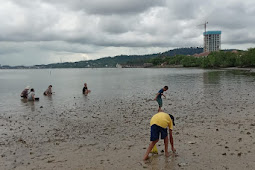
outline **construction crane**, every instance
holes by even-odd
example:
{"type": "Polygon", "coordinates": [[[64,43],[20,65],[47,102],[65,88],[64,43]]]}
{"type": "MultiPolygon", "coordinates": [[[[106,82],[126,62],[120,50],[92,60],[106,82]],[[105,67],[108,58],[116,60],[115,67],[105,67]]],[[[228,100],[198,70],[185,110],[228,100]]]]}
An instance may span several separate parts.
{"type": "Polygon", "coordinates": [[[204,24],[197,25],[199,26],[203,25],[205,29],[205,34],[206,32],[206,26],[208,23],[206,20],[204,24]]]}
{"type": "Polygon", "coordinates": [[[199,26],[203,25],[205,29],[204,36],[204,52],[208,51],[206,49],[206,40],[205,42],[206,34],[206,26],[208,23],[206,20],[204,24],[197,25],[199,26]]]}

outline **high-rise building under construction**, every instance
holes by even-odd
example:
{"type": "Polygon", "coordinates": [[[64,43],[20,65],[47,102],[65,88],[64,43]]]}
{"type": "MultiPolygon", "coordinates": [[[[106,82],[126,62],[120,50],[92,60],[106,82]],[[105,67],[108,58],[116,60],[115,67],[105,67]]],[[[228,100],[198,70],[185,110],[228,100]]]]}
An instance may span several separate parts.
{"type": "Polygon", "coordinates": [[[219,51],[221,48],[221,31],[207,31],[203,33],[204,35],[204,52],[219,51]]]}

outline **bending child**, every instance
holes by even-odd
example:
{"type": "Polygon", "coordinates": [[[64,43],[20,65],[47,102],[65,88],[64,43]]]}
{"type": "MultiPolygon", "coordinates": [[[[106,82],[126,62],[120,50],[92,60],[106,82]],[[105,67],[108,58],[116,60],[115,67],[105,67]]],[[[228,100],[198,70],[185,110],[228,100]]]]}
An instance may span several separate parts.
{"type": "Polygon", "coordinates": [[[150,121],[151,131],[150,140],[151,142],[144,156],[144,159],[142,160],[146,160],[149,158],[149,154],[152,149],[154,146],[159,140],[159,134],[161,135],[161,139],[164,139],[165,151],[165,156],[169,156],[168,149],[168,140],[167,127],[169,127],[169,138],[171,146],[172,151],[176,153],[176,149],[174,147],[173,137],[172,134],[173,126],[175,126],[174,119],[175,118],[171,115],[163,112],[159,112],[152,117],[150,121]]]}

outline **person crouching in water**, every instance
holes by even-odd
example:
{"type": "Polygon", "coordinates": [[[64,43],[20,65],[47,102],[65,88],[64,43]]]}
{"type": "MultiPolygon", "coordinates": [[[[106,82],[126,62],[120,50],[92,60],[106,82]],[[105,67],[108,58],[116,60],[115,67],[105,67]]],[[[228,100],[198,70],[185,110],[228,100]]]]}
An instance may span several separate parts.
{"type": "Polygon", "coordinates": [[[22,98],[27,99],[28,95],[29,92],[28,92],[30,88],[28,85],[22,92],[20,95],[22,98]]]}
{"type": "Polygon", "coordinates": [[[35,101],[35,93],[33,88],[32,87],[28,95],[28,101],[35,101]]]}
{"type": "Polygon", "coordinates": [[[173,126],[175,126],[174,119],[175,118],[171,115],[163,112],[159,112],[152,117],[150,121],[151,131],[150,140],[151,142],[144,156],[143,160],[147,160],[149,158],[149,154],[154,146],[159,140],[159,134],[161,135],[161,139],[164,139],[165,151],[165,156],[169,157],[168,148],[168,140],[167,127],[169,127],[169,138],[171,146],[172,151],[176,153],[176,149],[174,147],[173,137],[172,134],[173,126]]]}
{"type": "Polygon", "coordinates": [[[52,95],[52,85],[49,85],[49,86],[43,94],[47,96],[48,95],[52,95]]]}
{"type": "Polygon", "coordinates": [[[88,90],[87,83],[84,83],[84,86],[82,92],[83,90],[83,94],[87,95],[87,94],[91,92],[92,91],[88,90]]]}

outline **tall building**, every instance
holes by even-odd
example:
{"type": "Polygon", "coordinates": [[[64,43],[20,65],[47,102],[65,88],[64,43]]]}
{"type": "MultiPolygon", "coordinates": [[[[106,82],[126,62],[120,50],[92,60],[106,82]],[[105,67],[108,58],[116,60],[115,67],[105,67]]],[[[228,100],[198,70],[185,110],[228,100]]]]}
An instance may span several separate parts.
{"type": "Polygon", "coordinates": [[[207,31],[203,33],[204,37],[204,52],[219,51],[221,48],[221,31],[207,31]]]}

